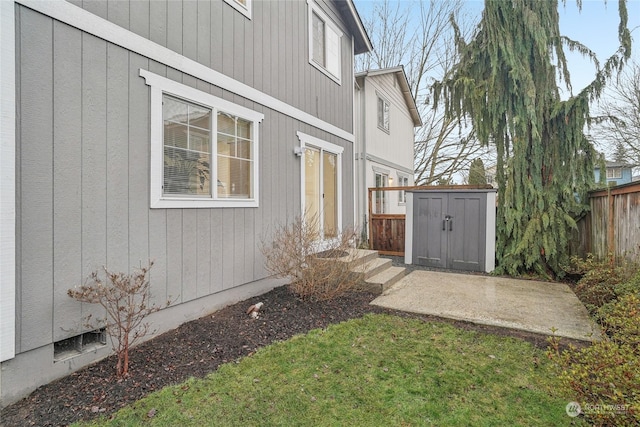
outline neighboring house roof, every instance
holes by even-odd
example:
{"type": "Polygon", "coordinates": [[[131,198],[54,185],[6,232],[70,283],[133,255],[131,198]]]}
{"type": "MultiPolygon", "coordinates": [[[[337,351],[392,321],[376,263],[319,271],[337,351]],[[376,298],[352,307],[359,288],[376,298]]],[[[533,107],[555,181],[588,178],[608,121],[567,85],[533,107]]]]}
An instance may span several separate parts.
{"type": "Polygon", "coordinates": [[[342,14],[349,29],[352,33],[354,37],[354,55],[370,52],[374,49],[365,28],[352,0],[347,0],[345,1],[336,1],[335,4],[342,14]]]}
{"type": "Polygon", "coordinates": [[[406,74],[403,66],[398,66],[396,67],[373,70],[368,70],[356,73],[354,77],[359,78],[381,75],[392,73],[395,75],[400,85],[400,88],[408,108],[415,127],[422,126],[422,121],[418,111],[416,103],[411,92],[406,74]]]}
{"type": "Polygon", "coordinates": [[[634,165],[624,162],[606,161],[605,161],[606,167],[609,168],[632,168],[634,165]]]}

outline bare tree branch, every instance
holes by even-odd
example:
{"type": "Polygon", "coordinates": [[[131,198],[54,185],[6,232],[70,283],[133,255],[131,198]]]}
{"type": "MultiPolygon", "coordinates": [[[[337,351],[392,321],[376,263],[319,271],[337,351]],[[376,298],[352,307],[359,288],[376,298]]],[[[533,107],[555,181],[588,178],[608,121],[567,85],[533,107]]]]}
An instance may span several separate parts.
{"type": "Polygon", "coordinates": [[[375,68],[385,68],[404,65],[411,91],[424,125],[415,132],[415,180],[418,185],[434,184],[440,181],[451,182],[454,176],[461,176],[468,168],[471,161],[487,150],[479,146],[470,128],[455,120],[445,120],[442,108],[434,110],[431,104],[430,85],[436,79],[441,79],[449,73],[457,60],[453,32],[450,21],[454,17],[463,31],[471,29],[471,19],[463,14],[464,4],[463,0],[441,1],[433,0],[414,2],[402,2],[392,3],[388,0],[383,0],[375,4],[371,17],[363,19],[375,49],[372,54],[358,56],[356,67],[360,70],[375,68]]]}

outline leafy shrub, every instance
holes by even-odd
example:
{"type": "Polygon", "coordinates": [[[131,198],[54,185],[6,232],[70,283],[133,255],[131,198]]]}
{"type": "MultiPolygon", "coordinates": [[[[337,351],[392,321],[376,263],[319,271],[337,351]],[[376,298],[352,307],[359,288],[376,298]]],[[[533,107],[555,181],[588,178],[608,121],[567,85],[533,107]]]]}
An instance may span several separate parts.
{"type": "Polygon", "coordinates": [[[572,266],[569,272],[581,277],[575,288],[575,293],[592,315],[596,314],[599,308],[608,303],[613,301],[617,298],[616,289],[621,283],[626,283],[638,270],[637,264],[624,260],[617,263],[615,257],[610,254],[603,260],[598,260],[590,253],[585,260],[574,256],[571,260],[572,266]]]}
{"type": "Polygon", "coordinates": [[[582,405],[584,415],[595,425],[610,426],[640,425],[640,272],[629,281],[612,287],[615,299],[604,305],[596,313],[605,333],[603,341],[594,343],[589,347],[578,350],[574,346],[561,353],[557,349],[557,341],[551,341],[555,345],[549,352],[550,356],[556,359],[562,369],[561,380],[565,386],[575,394],[576,400],[582,405]]]}
{"type": "Polygon", "coordinates": [[[123,377],[128,374],[129,362],[129,348],[148,333],[150,325],[143,320],[153,312],[159,311],[162,307],[151,304],[150,283],[147,279],[147,275],[154,262],[150,262],[148,267],[140,268],[137,272],[130,274],[111,272],[104,266],[105,279],[101,278],[97,271],[93,272],[88,279],[88,284],[67,291],[70,297],[82,302],[98,304],[106,310],[107,317],[98,321],[104,324],[117,357],[116,372],[117,377],[123,377]]]}
{"type": "Polygon", "coordinates": [[[263,240],[260,248],[265,258],[265,268],[277,277],[290,279],[289,288],[302,299],[329,300],[337,297],[357,287],[360,280],[351,270],[354,253],[352,249],[356,240],[357,234],[350,230],[338,233],[336,238],[322,242],[322,248],[319,244],[318,222],[316,218],[308,220],[298,217],[289,225],[280,225],[275,227],[272,240],[268,242],[263,240]]]}
{"type": "Polygon", "coordinates": [[[596,315],[596,319],[604,326],[606,326],[607,316],[611,314],[616,310],[619,310],[618,301],[629,295],[640,296],[640,269],[631,279],[626,282],[613,286],[613,291],[615,295],[615,299],[605,304],[599,308],[596,315]]]}
{"type": "Polygon", "coordinates": [[[564,352],[560,358],[561,363],[564,368],[560,377],[561,382],[574,393],[576,401],[582,406],[585,417],[594,425],[607,426],[613,425],[620,426],[631,426],[640,424],[640,357],[637,347],[606,340],[595,344],[590,347],[581,350],[571,349],[564,352]],[[592,410],[588,408],[598,408],[601,410],[592,410]]]}

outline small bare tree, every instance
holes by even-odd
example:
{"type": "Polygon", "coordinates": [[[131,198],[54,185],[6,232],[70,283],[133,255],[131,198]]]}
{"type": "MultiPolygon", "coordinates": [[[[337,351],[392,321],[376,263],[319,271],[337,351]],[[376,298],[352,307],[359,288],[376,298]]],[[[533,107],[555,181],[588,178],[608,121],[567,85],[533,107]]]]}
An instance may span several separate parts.
{"type": "Polygon", "coordinates": [[[591,135],[597,146],[607,152],[609,159],[636,165],[640,164],[640,62],[636,61],[629,64],[619,77],[613,83],[611,87],[605,89],[605,95],[594,108],[595,112],[599,117],[591,131],[591,135]]]}
{"type": "Polygon", "coordinates": [[[275,227],[272,240],[261,242],[261,251],[265,257],[265,269],[277,277],[290,279],[289,288],[302,299],[330,300],[358,287],[359,277],[351,271],[355,255],[352,249],[356,240],[357,234],[354,230],[330,233],[335,235],[328,239],[323,240],[320,246],[319,222],[316,216],[306,220],[302,217],[298,217],[290,225],[279,225],[275,227]]]}
{"type": "MultiPolygon", "coordinates": [[[[116,375],[120,378],[128,375],[129,361],[129,348],[149,332],[149,324],[143,321],[147,316],[163,308],[150,303],[151,296],[150,289],[150,283],[146,276],[153,265],[151,261],[147,267],[142,267],[132,274],[114,273],[103,267],[106,278],[104,281],[96,271],[90,274],[85,284],[77,288],[69,289],[67,293],[70,297],[82,302],[98,304],[106,310],[106,319],[101,319],[117,356],[116,375]]],[[[171,303],[167,302],[167,306],[171,303]]]]}

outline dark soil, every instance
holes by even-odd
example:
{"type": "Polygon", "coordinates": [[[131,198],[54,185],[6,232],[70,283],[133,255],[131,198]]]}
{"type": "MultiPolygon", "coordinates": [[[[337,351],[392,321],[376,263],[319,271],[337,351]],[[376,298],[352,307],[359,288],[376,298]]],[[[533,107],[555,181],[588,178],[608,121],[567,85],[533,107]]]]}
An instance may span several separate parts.
{"type": "MultiPolygon", "coordinates": [[[[317,302],[302,301],[290,292],[287,287],[280,287],[260,296],[230,306],[197,320],[192,321],[131,349],[129,376],[122,380],[115,380],[115,358],[110,357],[54,382],[41,387],[24,399],[2,410],[0,422],[3,426],[58,426],[111,414],[126,405],[166,386],[182,382],[190,377],[203,377],[217,369],[219,365],[250,355],[261,347],[308,331],[362,316],[367,313],[387,313],[421,318],[428,321],[446,321],[442,319],[397,312],[370,305],[376,294],[365,292],[352,293],[331,301],[317,302]],[[264,303],[258,318],[254,319],[246,314],[247,308],[260,301],[264,303]]],[[[547,346],[546,337],[535,334],[456,321],[447,321],[460,328],[522,338],[543,349],[547,346]]]]}

